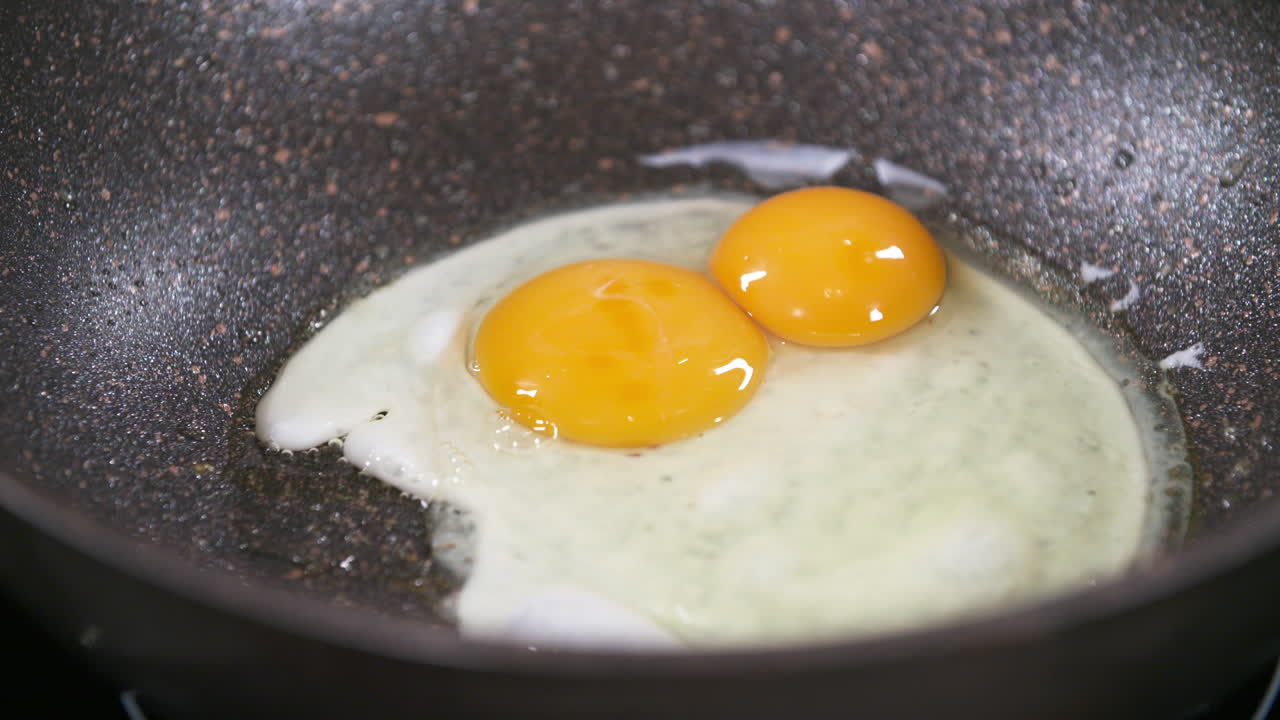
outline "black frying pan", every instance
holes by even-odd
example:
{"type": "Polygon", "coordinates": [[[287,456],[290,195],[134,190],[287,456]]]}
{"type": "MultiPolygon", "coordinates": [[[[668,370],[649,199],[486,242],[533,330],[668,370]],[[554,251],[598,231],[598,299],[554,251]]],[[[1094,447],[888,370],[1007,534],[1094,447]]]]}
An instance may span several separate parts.
{"type": "Polygon", "coordinates": [[[1037,717],[1175,715],[1280,650],[1280,454],[1280,6],[1273,3],[1054,2],[590,2],[223,0],[82,3],[77,0],[32,0],[0,8],[0,379],[6,401],[0,417],[0,553],[3,587],[63,641],[173,716],[287,712],[563,716],[592,713],[834,717],[932,714],[1037,717]],[[658,171],[639,166],[635,155],[694,142],[767,137],[855,148],[862,155],[833,181],[877,190],[867,159],[881,155],[947,180],[952,211],[1068,270],[1084,261],[1124,271],[1086,292],[1107,299],[1137,279],[1143,296],[1118,317],[1152,359],[1202,343],[1202,367],[1171,370],[1197,461],[1193,531],[1186,549],[1120,582],[987,621],[858,643],[754,653],[653,657],[537,653],[458,640],[431,612],[442,579],[430,563],[427,522],[417,503],[317,456],[284,462],[257,447],[247,421],[258,391],[310,327],[348,300],[495,227],[551,209],[687,184],[758,191],[729,168],[658,171]]]}

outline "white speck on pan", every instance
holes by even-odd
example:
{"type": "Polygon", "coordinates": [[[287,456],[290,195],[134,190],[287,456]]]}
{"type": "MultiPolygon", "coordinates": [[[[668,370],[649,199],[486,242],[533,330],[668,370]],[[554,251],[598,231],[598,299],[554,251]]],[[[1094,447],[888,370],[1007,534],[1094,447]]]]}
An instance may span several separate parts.
{"type": "Polygon", "coordinates": [[[1110,309],[1113,313],[1125,310],[1134,304],[1140,297],[1140,286],[1130,278],[1129,283],[1129,288],[1125,295],[1119,299],[1114,301],[1110,305],[1110,309]]]}
{"type": "Polygon", "coordinates": [[[921,191],[932,192],[941,195],[945,195],[947,191],[945,184],[931,177],[883,158],[878,158],[872,163],[878,180],[884,187],[904,186],[911,187],[921,191]]]}
{"type": "Polygon", "coordinates": [[[676,148],[659,153],[638,156],[638,161],[647,167],[662,168],[677,166],[703,167],[710,163],[721,162],[736,167],[761,186],[770,190],[800,185],[817,180],[827,180],[859,154],[855,150],[810,144],[789,143],[773,140],[750,140],[746,141],[722,141],[676,148]]]}
{"type": "Polygon", "coordinates": [[[945,184],[931,177],[883,158],[877,158],[873,164],[877,179],[888,198],[911,210],[921,210],[935,204],[945,198],[947,191],[945,184]]]}
{"type": "Polygon", "coordinates": [[[1107,267],[1093,264],[1086,262],[1082,262],[1080,266],[1080,274],[1082,281],[1086,284],[1105,279],[1114,275],[1116,271],[1107,267]]]}
{"type": "Polygon", "coordinates": [[[1200,358],[1205,351],[1205,346],[1201,341],[1182,350],[1176,351],[1159,361],[1159,367],[1166,370],[1175,368],[1184,367],[1200,369],[1204,368],[1200,358]]]}

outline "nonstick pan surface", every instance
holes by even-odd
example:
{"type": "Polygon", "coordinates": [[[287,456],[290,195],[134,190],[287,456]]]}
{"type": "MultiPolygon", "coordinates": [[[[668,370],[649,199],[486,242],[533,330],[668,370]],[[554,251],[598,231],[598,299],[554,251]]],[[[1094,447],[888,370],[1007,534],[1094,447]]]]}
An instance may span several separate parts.
{"type": "Polygon", "coordinates": [[[842,713],[852,692],[871,709],[977,709],[994,714],[1171,711],[1209,696],[1229,675],[1280,649],[1280,512],[1271,500],[1280,480],[1280,6],[1271,3],[587,2],[53,2],[8,3],[0,16],[0,358],[4,585],[69,644],[181,712],[225,707],[354,709],[374,696],[388,709],[527,713],[700,711],[842,713]],[[832,182],[877,191],[870,160],[885,157],[946,181],[949,211],[1071,273],[1086,262],[1118,271],[1081,291],[1105,305],[1139,286],[1140,297],[1111,318],[1153,360],[1191,349],[1195,363],[1170,370],[1197,468],[1189,547],[1124,582],[963,628],[828,648],[677,658],[549,656],[458,641],[431,609],[445,579],[430,561],[428,523],[418,502],[318,455],[283,462],[256,445],[249,420],[256,394],[309,331],[351,299],[494,229],[550,210],[676,187],[763,191],[729,167],[652,170],[635,161],[640,153],[720,139],[788,139],[857,150],[832,182]]]}

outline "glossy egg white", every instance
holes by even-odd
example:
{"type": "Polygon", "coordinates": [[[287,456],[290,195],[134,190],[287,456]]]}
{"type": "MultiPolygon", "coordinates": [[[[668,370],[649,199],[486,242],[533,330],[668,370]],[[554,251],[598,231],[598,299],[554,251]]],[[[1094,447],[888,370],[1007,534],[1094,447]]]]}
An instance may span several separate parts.
{"type": "Polygon", "coordinates": [[[533,644],[653,647],[754,645],[873,634],[991,611],[1097,581],[1123,570],[1149,541],[1149,474],[1137,423],[1116,382],[1073,335],[1007,286],[950,256],[948,288],[937,313],[890,341],[848,350],[818,350],[773,341],[773,356],[758,394],[740,414],[701,436],[637,453],[545,440],[508,421],[466,369],[469,338],[486,307],[525,279],[566,263],[597,257],[642,257],[702,270],[717,236],[751,203],[713,198],[639,202],[568,213],[524,224],[411,272],[345,309],[291,358],[257,408],[257,433],[270,446],[297,451],[343,437],[346,459],[407,493],[464,507],[475,521],[475,535],[447,538],[468,550],[470,573],[456,606],[463,632],[533,644]]]}

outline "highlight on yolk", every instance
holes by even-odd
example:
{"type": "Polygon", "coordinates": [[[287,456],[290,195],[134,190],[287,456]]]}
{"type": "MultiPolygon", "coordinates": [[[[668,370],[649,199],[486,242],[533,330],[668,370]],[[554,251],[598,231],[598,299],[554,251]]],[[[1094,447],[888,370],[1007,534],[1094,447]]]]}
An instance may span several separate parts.
{"type": "Polygon", "coordinates": [[[782,193],[759,204],[740,217],[724,234],[711,255],[710,272],[736,302],[768,330],[788,341],[815,346],[856,346],[888,338],[914,325],[934,310],[947,281],[944,256],[927,229],[906,210],[881,196],[856,190],[833,187],[817,187],[782,193]]]}
{"type": "Polygon", "coordinates": [[[472,369],[487,392],[516,420],[540,433],[590,444],[614,447],[653,446],[685,438],[717,425],[741,409],[757,389],[770,351],[764,333],[705,276],[685,269],[645,260],[609,259],[570,264],[537,276],[501,299],[481,321],[473,344],[472,369]]]}

